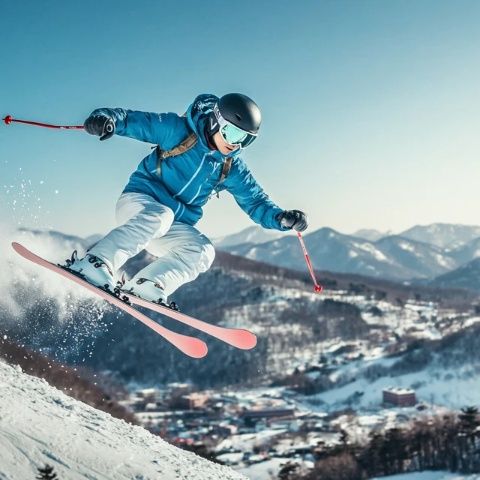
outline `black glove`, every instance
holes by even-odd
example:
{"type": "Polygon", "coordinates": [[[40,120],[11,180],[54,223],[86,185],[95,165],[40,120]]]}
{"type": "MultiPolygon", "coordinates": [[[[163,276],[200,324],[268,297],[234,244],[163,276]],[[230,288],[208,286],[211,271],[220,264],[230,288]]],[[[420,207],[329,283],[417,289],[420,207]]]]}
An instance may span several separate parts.
{"type": "Polygon", "coordinates": [[[297,210],[291,210],[289,211],[284,211],[278,215],[278,219],[282,227],[292,228],[300,232],[304,231],[308,226],[308,221],[305,213],[301,211],[297,210]]]}
{"type": "Polygon", "coordinates": [[[115,132],[115,123],[113,119],[105,115],[101,114],[95,114],[88,117],[84,123],[84,127],[86,131],[90,134],[94,135],[99,136],[101,141],[111,138],[115,132]]]}

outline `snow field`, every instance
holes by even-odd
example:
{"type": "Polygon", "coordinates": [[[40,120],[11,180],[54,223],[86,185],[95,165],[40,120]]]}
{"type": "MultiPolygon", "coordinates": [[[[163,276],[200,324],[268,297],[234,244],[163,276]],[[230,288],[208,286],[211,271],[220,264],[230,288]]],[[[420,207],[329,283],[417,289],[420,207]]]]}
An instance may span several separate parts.
{"type": "Polygon", "coordinates": [[[0,361],[0,480],[34,479],[38,469],[47,463],[52,466],[60,479],[81,480],[158,480],[246,480],[244,476],[225,467],[210,462],[191,453],[178,449],[140,427],[131,425],[73,399],[47,384],[44,380],[24,374],[19,366],[13,367],[0,361]]]}

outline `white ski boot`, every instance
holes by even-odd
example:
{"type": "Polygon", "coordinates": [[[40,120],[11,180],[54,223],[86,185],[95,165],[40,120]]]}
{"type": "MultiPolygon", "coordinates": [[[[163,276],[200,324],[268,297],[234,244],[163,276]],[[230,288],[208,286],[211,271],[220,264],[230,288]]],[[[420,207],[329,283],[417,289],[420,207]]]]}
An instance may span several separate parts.
{"type": "Polygon", "coordinates": [[[159,284],[151,280],[143,278],[134,278],[119,285],[121,291],[138,297],[144,300],[162,305],[169,306],[167,302],[167,297],[162,286],[159,284]]]}
{"type": "Polygon", "coordinates": [[[114,277],[111,268],[102,259],[91,254],[87,253],[84,258],[80,259],[77,258],[77,252],[73,251],[72,258],[66,261],[65,268],[73,273],[77,274],[93,285],[103,289],[113,294],[114,293],[115,283],[114,277]]]}

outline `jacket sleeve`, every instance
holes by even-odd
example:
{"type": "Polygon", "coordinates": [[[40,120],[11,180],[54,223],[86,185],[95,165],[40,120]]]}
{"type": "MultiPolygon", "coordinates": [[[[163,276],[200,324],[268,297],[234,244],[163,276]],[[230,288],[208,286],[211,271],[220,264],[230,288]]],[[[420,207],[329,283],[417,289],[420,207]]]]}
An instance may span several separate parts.
{"type": "Polygon", "coordinates": [[[231,193],[240,207],[245,211],[254,222],[268,229],[287,230],[289,229],[282,227],[275,216],[284,211],[268,198],[268,196],[254,178],[251,172],[243,161],[239,159],[234,159],[230,173],[225,180],[223,185],[225,189],[231,193]]]}
{"type": "Polygon", "coordinates": [[[115,121],[115,134],[154,144],[164,145],[169,143],[170,136],[173,134],[178,125],[182,123],[180,117],[174,113],[154,113],[128,110],[121,108],[101,108],[93,111],[91,115],[98,114],[107,115],[115,121]]]}

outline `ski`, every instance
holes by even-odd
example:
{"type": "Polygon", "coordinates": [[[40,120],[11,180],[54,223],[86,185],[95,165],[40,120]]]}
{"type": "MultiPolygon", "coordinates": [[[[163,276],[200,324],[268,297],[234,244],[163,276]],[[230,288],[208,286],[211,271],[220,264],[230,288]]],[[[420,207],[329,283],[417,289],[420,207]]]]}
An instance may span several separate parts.
{"type": "Polygon", "coordinates": [[[12,246],[15,251],[24,258],[40,266],[44,267],[69,279],[78,284],[129,314],[150,328],[174,346],[185,354],[193,358],[202,358],[208,354],[208,348],[206,343],[199,339],[174,332],[157,323],[130,305],[125,301],[120,299],[114,295],[85,281],[81,277],[70,272],[60,266],[50,262],[35,254],[19,243],[13,241],[12,246]]]}
{"type": "Polygon", "coordinates": [[[167,306],[147,301],[127,292],[121,291],[121,298],[125,297],[130,303],[149,309],[161,314],[166,315],[175,320],[194,328],[218,339],[230,345],[240,349],[247,350],[254,348],[257,342],[256,334],[244,329],[239,329],[216,326],[189,316],[167,306]]]}

